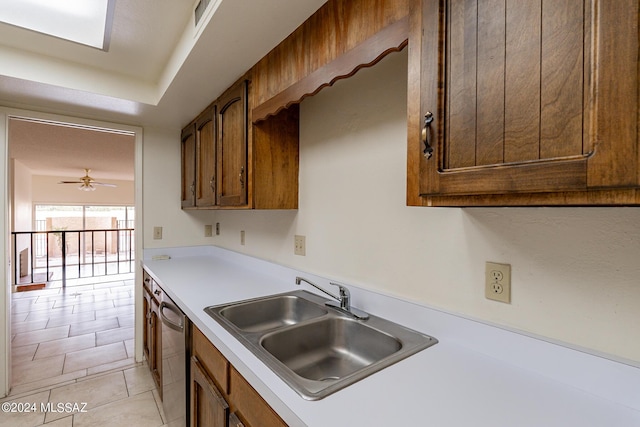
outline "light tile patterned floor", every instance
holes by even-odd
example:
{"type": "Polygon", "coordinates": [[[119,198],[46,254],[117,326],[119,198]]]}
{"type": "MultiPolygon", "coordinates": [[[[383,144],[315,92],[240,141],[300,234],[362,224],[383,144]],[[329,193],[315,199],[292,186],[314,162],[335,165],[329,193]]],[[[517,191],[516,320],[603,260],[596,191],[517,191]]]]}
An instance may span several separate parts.
{"type": "Polygon", "coordinates": [[[0,411],[0,426],[27,427],[44,425],[54,427],[110,426],[151,427],[166,426],[160,400],[146,363],[136,363],[133,358],[134,312],[134,284],[133,275],[113,277],[93,278],[91,283],[85,280],[63,289],[54,285],[41,290],[12,294],[12,393],[0,401],[9,403],[9,409],[22,409],[21,413],[0,411]]]}

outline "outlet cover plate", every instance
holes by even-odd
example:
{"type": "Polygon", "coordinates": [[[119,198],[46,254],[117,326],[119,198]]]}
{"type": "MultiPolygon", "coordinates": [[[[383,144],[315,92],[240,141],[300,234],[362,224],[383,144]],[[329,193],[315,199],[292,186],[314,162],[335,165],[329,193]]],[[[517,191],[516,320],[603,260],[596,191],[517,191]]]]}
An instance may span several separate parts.
{"type": "Polygon", "coordinates": [[[297,255],[302,256],[306,256],[306,240],[305,236],[301,235],[295,235],[294,238],[294,254],[297,255]]]}
{"type": "Polygon", "coordinates": [[[505,264],[489,262],[486,262],[485,273],[485,298],[509,304],[511,303],[511,268],[510,264],[505,264]]]}
{"type": "Polygon", "coordinates": [[[154,226],[153,229],[153,239],[156,240],[161,240],[163,235],[163,228],[160,226],[154,226]]]}

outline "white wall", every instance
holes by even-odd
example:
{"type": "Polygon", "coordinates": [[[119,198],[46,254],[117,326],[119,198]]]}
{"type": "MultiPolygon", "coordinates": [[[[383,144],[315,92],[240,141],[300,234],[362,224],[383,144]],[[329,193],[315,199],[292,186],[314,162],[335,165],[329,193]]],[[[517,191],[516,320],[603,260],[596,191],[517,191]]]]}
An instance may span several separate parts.
{"type": "Polygon", "coordinates": [[[211,211],[183,211],[180,206],[181,177],[180,164],[180,131],[174,131],[156,128],[145,128],[143,155],[143,198],[144,248],[172,247],[213,244],[213,238],[204,238],[204,224],[214,224],[215,213],[211,211]],[[153,240],[153,226],[163,227],[163,240],[153,240]]]}
{"type": "MultiPolygon", "coordinates": [[[[405,206],[406,176],[406,52],[390,56],[371,69],[366,69],[301,103],[300,180],[299,211],[262,212],[219,211],[214,218],[221,223],[222,234],[212,240],[214,244],[351,284],[358,285],[544,337],[640,363],[640,341],[637,334],[640,321],[640,208],[418,208],[405,206]],[[512,305],[485,300],[484,296],[484,263],[488,260],[512,264],[512,305]],[[307,253],[305,257],[293,255],[293,234],[306,235],[307,253]],[[246,246],[240,246],[240,230],[246,230],[246,246]]],[[[179,188],[171,188],[172,199],[155,206],[177,211],[179,188]]],[[[192,235],[195,219],[176,213],[171,218],[184,223],[183,230],[192,235]]],[[[162,158],[171,171],[180,157],[176,146],[172,159],[162,158]]],[[[200,244],[204,241],[185,237],[184,244],[200,244]]]]}
{"type": "Polygon", "coordinates": [[[13,214],[12,219],[13,225],[12,229],[16,231],[30,231],[32,227],[32,198],[31,171],[19,161],[13,159],[13,181],[12,198],[13,214]]]}
{"type": "MultiPolygon", "coordinates": [[[[11,163],[12,175],[11,203],[13,215],[11,216],[12,226],[12,231],[32,231],[32,198],[31,171],[19,161],[12,159],[11,163]]],[[[12,246],[11,254],[15,253],[19,254],[24,249],[30,248],[30,239],[29,235],[17,235],[15,241],[15,251],[12,246]]],[[[14,260],[15,272],[12,268],[12,275],[19,274],[19,269],[20,259],[14,260]]],[[[31,260],[29,256],[28,261],[27,269],[29,269],[31,260]]]]}

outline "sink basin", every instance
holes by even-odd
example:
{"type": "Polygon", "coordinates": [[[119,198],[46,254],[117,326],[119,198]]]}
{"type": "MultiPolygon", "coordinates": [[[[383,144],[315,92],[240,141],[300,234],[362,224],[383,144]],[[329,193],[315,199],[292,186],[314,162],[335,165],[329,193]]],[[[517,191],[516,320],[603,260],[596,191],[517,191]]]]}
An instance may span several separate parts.
{"type": "Polygon", "coordinates": [[[302,290],[204,308],[206,312],[236,338],[295,391],[307,400],[318,400],[437,343],[437,339],[373,315],[365,320],[357,320],[338,310],[326,306],[327,298],[302,290]]]}
{"type": "Polygon", "coordinates": [[[275,296],[253,300],[225,307],[219,310],[219,315],[223,317],[238,328],[244,331],[253,332],[265,331],[281,327],[298,323],[306,320],[316,318],[327,314],[327,310],[322,307],[303,298],[293,295],[279,295],[275,296]]]}
{"type": "Polygon", "coordinates": [[[299,376],[316,381],[336,380],[347,376],[393,354],[402,348],[402,344],[398,339],[351,319],[343,318],[329,318],[266,335],[261,341],[261,345],[272,355],[299,376]]]}

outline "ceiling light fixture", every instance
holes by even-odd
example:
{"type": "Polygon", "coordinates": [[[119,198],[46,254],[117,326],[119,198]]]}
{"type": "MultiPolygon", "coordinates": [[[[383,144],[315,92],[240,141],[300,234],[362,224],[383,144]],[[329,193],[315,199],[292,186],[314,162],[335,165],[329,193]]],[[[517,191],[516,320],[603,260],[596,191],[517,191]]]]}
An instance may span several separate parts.
{"type": "Polygon", "coordinates": [[[115,0],[0,0],[0,21],[9,24],[107,51],[108,50],[115,4],[115,0]]]}
{"type": "Polygon", "coordinates": [[[58,184],[81,184],[77,189],[84,191],[95,191],[95,186],[113,187],[117,187],[117,185],[113,184],[99,182],[95,181],[92,177],[89,176],[90,169],[85,168],[85,176],[82,177],[75,181],[59,181],[58,184]]]}

